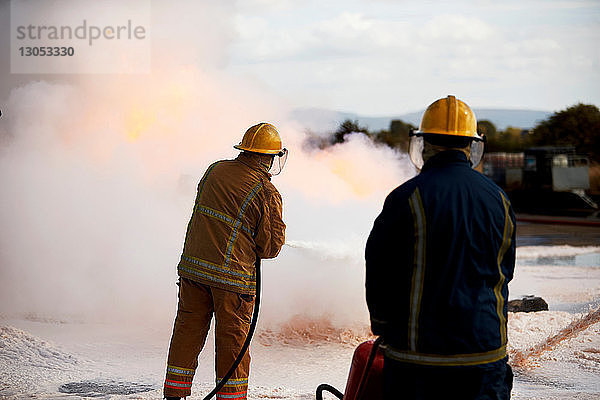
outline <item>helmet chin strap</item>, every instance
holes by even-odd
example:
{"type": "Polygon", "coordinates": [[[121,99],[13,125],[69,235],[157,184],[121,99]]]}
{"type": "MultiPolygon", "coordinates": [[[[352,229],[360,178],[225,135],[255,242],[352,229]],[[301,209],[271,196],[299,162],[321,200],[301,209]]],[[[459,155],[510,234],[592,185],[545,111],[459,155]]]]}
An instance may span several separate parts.
{"type": "Polygon", "coordinates": [[[271,158],[270,156],[270,160],[269,164],[268,169],[269,171],[272,167],[274,163],[275,157],[276,156],[272,156],[271,158]]]}

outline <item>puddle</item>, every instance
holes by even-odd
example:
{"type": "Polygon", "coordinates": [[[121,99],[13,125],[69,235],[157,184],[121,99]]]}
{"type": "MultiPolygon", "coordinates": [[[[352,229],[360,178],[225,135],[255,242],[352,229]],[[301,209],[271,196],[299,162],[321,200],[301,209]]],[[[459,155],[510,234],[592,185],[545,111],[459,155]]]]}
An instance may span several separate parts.
{"type": "Polygon", "coordinates": [[[530,266],[540,265],[549,266],[573,266],[586,267],[593,266],[595,267],[600,266],[600,253],[585,253],[587,254],[582,254],[567,256],[541,256],[534,258],[524,258],[518,260],[518,264],[530,266]]]}
{"type": "Polygon", "coordinates": [[[58,390],[62,393],[75,394],[84,397],[102,397],[108,395],[127,395],[150,391],[154,389],[153,385],[128,382],[116,381],[82,381],[80,382],[72,382],[61,385],[58,390]]]}

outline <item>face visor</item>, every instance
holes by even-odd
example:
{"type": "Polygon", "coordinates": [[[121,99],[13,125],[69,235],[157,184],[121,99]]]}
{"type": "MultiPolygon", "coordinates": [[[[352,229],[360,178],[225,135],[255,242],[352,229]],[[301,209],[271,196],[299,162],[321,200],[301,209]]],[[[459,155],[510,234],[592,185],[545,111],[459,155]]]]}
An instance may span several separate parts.
{"type": "MultiPolygon", "coordinates": [[[[410,139],[409,146],[409,154],[411,161],[417,169],[421,170],[424,164],[423,153],[425,146],[424,132],[412,131],[409,134],[410,139]]],[[[475,168],[480,163],[484,153],[485,136],[469,137],[465,137],[461,136],[461,137],[471,141],[468,145],[470,148],[470,154],[469,158],[472,168],[475,168]]],[[[452,145],[442,145],[447,147],[452,148],[452,145]]],[[[444,136],[450,136],[449,134],[444,136]]]]}
{"type": "Polygon", "coordinates": [[[270,170],[268,171],[270,175],[275,176],[281,173],[286,163],[288,155],[288,150],[284,147],[279,153],[274,156],[272,162],[270,170]]]}

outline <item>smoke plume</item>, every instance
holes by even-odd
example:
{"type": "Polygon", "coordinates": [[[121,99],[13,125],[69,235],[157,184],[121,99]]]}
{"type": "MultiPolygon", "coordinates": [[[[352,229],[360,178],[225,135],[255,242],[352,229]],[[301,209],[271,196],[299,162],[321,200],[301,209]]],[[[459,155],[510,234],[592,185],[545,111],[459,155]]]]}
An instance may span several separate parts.
{"type": "Polygon", "coordinates": [[[366,323],[363,283],[363,247],[372,223],[387,193],[415,173],[404,155],[376,145],[360,134],[350,135],[347,142],[322,150],[303,151],[303,128],[287,120],[288,109],[285,103],[271,95],[262,83],[226,72],[226,48],[233,34],[230,22],[233,6],[192,2],[170,3],[157,2],[153,4],[153,72],[145,75],[86,75],[55,79],[46,77],[16,78],[6,99],[1,99],[0,142],[0,312],[11,315],[25,313],[90,320],[143,319],[171,323],[176,305],[176,268],[194,199],[196,185],[209,163],[237,155],[233,148],[249,125],[265,120],[276,124],[290,153],[287,166],[273,181],[283,195],[288,242],[277,259],[265,262],[261,325],[274,327],[298,315],[317,318],[329,315],[334,323],[345,325],[366,323]],[[192,13],[215,29],[200,37],[199,22],[188,18],[192,13]]]}

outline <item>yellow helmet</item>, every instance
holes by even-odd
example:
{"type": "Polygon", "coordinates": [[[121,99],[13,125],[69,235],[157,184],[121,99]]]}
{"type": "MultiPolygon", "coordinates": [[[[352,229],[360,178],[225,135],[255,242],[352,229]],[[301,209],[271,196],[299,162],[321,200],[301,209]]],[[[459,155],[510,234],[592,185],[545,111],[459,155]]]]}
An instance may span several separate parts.
{"type": "Polygon", "coordinates": [[[282,143],[278,132],[274,126],[268,123],[263,122],[250,127],[245,133],[240,143],[233,147],[239,150],[248,151],[257,153],[277,155],[282,151],[282,143]]]}
{"type": "Polygon", "coordinates": [[[435,144],[434,139],[441,140],[444,147],[456,147],[461,148],[470,145],[469,154],[470,161],[474,167],[478,165],[483,155],[485,138],[477,133],[477,121],[474,113],[467,104],[453,96],[449,95],[430,104],[423,114],[419,130],[410,132],[409,154],[412,162],[420,170],[424,163],[422,155],[424,147],[424,140],[435,144]]]}
{"type": "Polygon", "coordinates": [[[445,98],[440,99],[429,105],[422,117],[419,132],[425,134],[438,134],[479,138],[477,131],[477,121],[474,113],[467,104],[453,96],[450,95],[445,98]]]}

